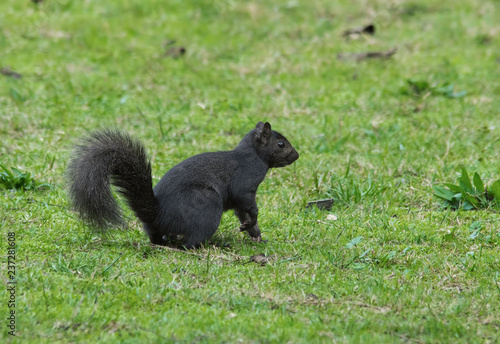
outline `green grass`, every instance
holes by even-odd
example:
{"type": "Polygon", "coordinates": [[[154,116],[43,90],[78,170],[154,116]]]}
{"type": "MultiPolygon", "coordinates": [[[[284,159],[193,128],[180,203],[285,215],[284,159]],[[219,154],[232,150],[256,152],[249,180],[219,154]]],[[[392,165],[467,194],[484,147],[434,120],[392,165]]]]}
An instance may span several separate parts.
{"type": "MultiPolygon", "coordinates": [[[[27,1],[6,0],[0,3],[0,68],[9,66],[24,77],[18,79],[0,75],[0,164],[30,173],[39,182],[49,182],[53,187],[34,191],[0,191],[2,280],[7,282],[7,232],[16,232],[16,339],[8,335],[5,319],[0,334],[1,342],[46,343],[91,342],[124,343],[206,342],[279,343],[337,342],[342,343],[491,343],[500,342],[500,217],[497,210],[461,211],[442,210],[431,186],[455,182],[462,168],[479,173],[485,184],[498,179],[500,156],[499,10],[496,1],[307,1],[85,1],[47,0],[37,5],[27,1]],[[114,228],[104,236],[83,225],[68,207],[63,176],[73,142],[92,128],[118,127],[141,139],[151,156],[155,181],[179,161],[200,152],[232,149],[259,120],[267,120],[288,138],[301,154],[295,165],[271,171],[258,190],[259,220],[266,244],[255,244],[239,233],[237,218],[227,213],[213,241],[231,244],[229,248],[211,247],[185,253],[151,246],[130,211],[129,229],[114,228]],[[356,62],[336,60],[337,53],[389,50],[399,48],[391,59],[356,62]],[[374,21],[377,31],[373,37],[345,41],[342,31],[374,21]],[[328,197],[337,198],[332,211],[305,210],[305,202],[328,197]],[[173,39],[187,50],[182,58],[164,57],[164,42],[173,39]],[[265,266],[249,262],[250,256],[261,253],[278,257],[265,266]],[[329,214],[337,215],[337,221],[327,220],[329,214]]],[[[8,317],[6,283],[0,291],[2,320],[8,317]]]]}

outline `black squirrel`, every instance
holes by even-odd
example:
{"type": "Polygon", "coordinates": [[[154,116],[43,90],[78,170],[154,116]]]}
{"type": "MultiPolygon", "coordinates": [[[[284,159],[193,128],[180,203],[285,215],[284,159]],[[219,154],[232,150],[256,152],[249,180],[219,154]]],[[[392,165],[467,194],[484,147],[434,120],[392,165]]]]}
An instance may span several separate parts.
{"type": "Polygon", "coordinates": [[[276,131],[272,131],[269,123],[259,122],[253,130],[248,133],[234,150],[198,154],[183,161],[169,170],[153,189],[151,167],[143,145],[124,132],[113,130],[104,130],[93,132],[75,147],[67,168],[67,177],[69,185],[68,194],[75,209],[83,219],[96,227],[104,227],[115,224],[123,224],[121,210],[111,192],[110,184],[114,184],[143,224],[151,243],[161,245],[177,243],[187,248],[196,247],[211,238],[219,226],[223,211],[233,209],[241,223],[240,230],[248,233],[253,240],[258,242],[262,240],[257,218],[258,210],[255,198],[257,189],[270,168],[287,166],[298,159],[299,155],[285,137],[276,131]]]}

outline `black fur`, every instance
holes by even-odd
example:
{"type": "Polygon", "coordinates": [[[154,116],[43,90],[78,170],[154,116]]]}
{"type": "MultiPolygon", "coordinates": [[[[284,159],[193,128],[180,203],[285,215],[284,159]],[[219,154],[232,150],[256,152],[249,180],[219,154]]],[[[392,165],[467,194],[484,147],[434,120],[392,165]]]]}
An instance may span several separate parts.
{"type": "Polygon", "coordinates": [[[284,136],[271,130],[270,124],[259,122],[254,130],[247,134],[236,148],[231,151],[205,153],[194,156],[178,164],[168,171],[154,188],[152,188],[151,167],[143,146],[123,132],[107,130],[94,132],[75,148],[67,169],[70,198],[75,209],[83,219],[98,227],[105,227],[110,225],[123,223],[118,205],[111,192],[110,184],[115,185],[120,193],[124,196],[131,208],[142,222],[151,242],[162,245],[172,242],[179,242],[188,248],[196,246],[209,239],[217,230],[223,212],[230,209],[234,210],[241,223],[241,231],[247,231],[253,240],[260,241],[261,235],[257,220],[258,209],[255,200],[257,188],[264,178],[269,168],[286,166],[298,159],[299,155],[284,136]]]}

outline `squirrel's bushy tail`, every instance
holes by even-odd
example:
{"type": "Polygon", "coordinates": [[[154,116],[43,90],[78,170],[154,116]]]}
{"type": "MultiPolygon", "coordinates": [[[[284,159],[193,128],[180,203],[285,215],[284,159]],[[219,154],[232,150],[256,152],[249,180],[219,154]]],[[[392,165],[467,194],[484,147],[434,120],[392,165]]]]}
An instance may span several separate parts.
{"type": "Polygon", "coordinates": [[[117,191],[124,196],[128,204],[143,223],[150,223],[154,221],[157,208],[152,186],[151,165],[142,144],[123,132],[110,130],[103,130],[92,133],[75,146],[66,172],[69,185],[68,193],[74,208],[82,218],[97,227],[103,227],[114,224],[123,224],[121,210],[112,194],[110,186],[112,184],[117,187],[117,191]]]}

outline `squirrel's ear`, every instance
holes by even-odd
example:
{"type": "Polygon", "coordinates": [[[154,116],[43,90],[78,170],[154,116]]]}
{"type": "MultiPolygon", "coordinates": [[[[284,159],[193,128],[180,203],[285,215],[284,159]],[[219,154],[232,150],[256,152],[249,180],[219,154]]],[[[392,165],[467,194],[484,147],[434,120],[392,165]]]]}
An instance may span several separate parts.
{"type": "Polygon", "coordinates": [[[263,144],[266,144],[271,135],[271,127],[269,123],[258,122],[255,129],[254,136],[256,140],[263,144]]]}

